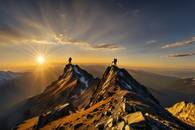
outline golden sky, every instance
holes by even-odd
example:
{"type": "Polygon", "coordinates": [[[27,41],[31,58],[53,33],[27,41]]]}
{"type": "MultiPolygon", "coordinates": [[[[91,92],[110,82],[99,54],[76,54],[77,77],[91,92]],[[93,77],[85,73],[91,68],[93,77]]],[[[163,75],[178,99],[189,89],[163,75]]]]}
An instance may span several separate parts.
{"type": "Polygon", "coordinates": [[[186,8],[173,7],[174,3],[168,3],[171,5],[167,7],[167,3],[152,3],[149,5],[144,2],[140,3],[123,1],[106,1],[104,2],[95,0],[82,2],[74,0],[70,2],[64,1],[38,1],[26,1],[20,2],[12,1],[8,1],[0,5],[0,69],[5,70],[21,68],[29,68],[38,64],[36,59],[39,55],[43,55],[45,59],[45,64],[63,64],[67,63],[67,58],[72,56],[74,64],[104,64],[109,65],[112,61],[113,58],[117,58],[121,66],[145,68],[190,69],[195,70],[195,62],[194,58],[195,52],[195,37],[194,14],[192,13],[194,9],[191,3],[180,3],[186,7],[186,8]],[[183,14],[179,15],[181,11],[183,14]]]}

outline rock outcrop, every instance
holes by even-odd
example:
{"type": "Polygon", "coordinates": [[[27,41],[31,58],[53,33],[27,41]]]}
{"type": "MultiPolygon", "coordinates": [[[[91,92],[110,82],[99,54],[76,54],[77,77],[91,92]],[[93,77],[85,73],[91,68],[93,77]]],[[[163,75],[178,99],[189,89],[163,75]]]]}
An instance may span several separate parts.
{"type": "Polygon", "coordinates": [[[176,104],[169,108],[167,108],[167,110],[179,119],[189,124],[190,125],[194,126],[195,128],[195,104],[193,103],[187,103],[183,101],[182,102],[176,103],[176,104]]]}

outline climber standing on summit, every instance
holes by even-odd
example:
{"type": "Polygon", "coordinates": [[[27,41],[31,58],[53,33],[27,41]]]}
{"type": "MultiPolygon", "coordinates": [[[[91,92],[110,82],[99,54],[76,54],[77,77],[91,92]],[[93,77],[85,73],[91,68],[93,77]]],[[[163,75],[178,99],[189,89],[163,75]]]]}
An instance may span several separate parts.
{"type": "Polygon", "coordinates": [[[68,68],[72,66],[72,58],[70,56],[68,59],[68,64],[66,64],[64,70],[64,74],[66,72],[68,68]]]}
{"type": "Polygon", "coordinates": [[[115,67],[117,64],[117,59],[115,57],[114,60],[113,59],[112,63],[115,67]]]}
{"type": "Polygon", "coordinates": [[[68,63],[71,64],[72,58],[70,57],[69,56],[68,63]]]}

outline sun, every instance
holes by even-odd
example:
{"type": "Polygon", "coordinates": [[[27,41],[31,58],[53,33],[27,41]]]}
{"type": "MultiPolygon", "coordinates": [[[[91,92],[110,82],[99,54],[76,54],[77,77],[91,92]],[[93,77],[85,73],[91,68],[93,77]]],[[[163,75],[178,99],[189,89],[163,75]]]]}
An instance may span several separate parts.
{"type": "Polygon", "coordinates": [[[41,55],[37,56],[36,60],[39,65],[41,65],[45,63],[45,56],[44,55],[41,55]]]}

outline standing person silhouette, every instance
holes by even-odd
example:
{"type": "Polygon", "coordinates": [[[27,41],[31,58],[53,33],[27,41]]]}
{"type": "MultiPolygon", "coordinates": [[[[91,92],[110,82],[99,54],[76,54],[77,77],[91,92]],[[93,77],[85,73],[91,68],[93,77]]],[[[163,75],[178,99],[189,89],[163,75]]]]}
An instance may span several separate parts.
{"type": "MultiPolygon", "coordinates": [[[[72,58],[70,56],[68,59],[68,64],[65,65],[64,72],[65,73],[68,71],[66,70],[70,68],[68,67],[72,67],[72,63],[70,62],[72,62],[72,58]]],[[[62,74],[62,76],[63,76],[63,75],[62,74]]]]}
{"type": "Polygon", "coordinates": [[[73,64],[71,63],[72,59],[72,58],[70,56],[68,60],[69,64],[73,64]]]}
{"type": "Polygon", "coordinates": [[[112,64],[116,66],[117,64],[117,59],[115,57],[114,60],[113,59],[112,64]]]}

